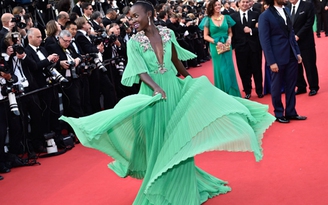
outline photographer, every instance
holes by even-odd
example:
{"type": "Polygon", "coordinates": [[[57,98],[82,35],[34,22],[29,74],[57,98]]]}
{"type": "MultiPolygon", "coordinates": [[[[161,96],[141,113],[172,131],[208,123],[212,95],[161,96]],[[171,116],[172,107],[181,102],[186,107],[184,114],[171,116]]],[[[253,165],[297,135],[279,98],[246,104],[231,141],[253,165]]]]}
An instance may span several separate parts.
{"type": "Polygon", "coordinates": [[[29,92],[37,89],[37,85],[31,73],[32,68],[36,67],[36,64],[31,57],[26,55],[25,50],[21,44],[21,37],[19,33],[15,32],[10,32],[5,36],[4,42],[7,47],[6,52],[8,59],[8,67],[13,70],[18,79],[17,83],[13,83],[11,90],[18,94],[25,93],[26,95],[21,97],[16,101],[20,112],[19,116],[11,114],[9,121],[11,125],[9,126],[10,130],[10,147],[11,153],[22,154],[27,151],[30,157],[34,155],[33,150],[40,152],[44,152],[44,142],[42,130],[40,126],[41,122],[42,111],[39,98],[37,94],[28,94],[29,92]],[[28,123],[30,120],[31,134],[28,136],[28,123]],[[23,145],[23,150],[21,146],[21,145],[23,145]],[[27,138],[29,142],[26,141],[27,138]]]}
{"type": "Polygon", "coordinates": [[[57,70],[61,72],[64,77],[70,81],[67,83],[63,84],[62,89],[63,97],[64,115],[72,117],[80,117],[84,116],[82,105],[83,97],[82,92],[83,86],[83,82],[79,76],[84,74],[79,69],[78,71],[81,60],[73,47],[70,46],[72,38],[72,34],[67,30],[62,30],[59,35],[59,43],[49,46],[49,51],[59,54],[59,60],[56,65],[57,70]]]}
{"type": "MultiPolygon", "coordinates": [[[[9,106],[8,102],[2,100],[6,98],[0,93],[0,173],[6,173],[10,172],[10,167],[6,167],[6,156],[4,150],[5,142],[7,134],[8,120],[9,110],[9,106]]],[[[0,56],[0,90],[2,90],[3,86],[9,83],[17,82],[17,78],[13,73],[12,68],[10,71],[8,67],[4,66],[6,62],[2,56],[0,56]]],[[[0,176],[0,180],[4,179],[2,178],[4,177],[0,176]]]]}
{"type": "Polygon", "coordinates": [[[114,82],[116,94],[117,94],[117,98],[120,99],[128,95],[137,93],[138,91],[138,86],[134,86],[130,87],[124,86],[121,83],[122,74],[123,74],[127,61],[126,43],[120,34],[121,30],[118,24],[114,23],[110,24],[112,25],[107,26],[107,33],[109,36],[110,41],[109,46],[105,47],[104,57],[105,56],[107,56],[107,60],[110,62],[110,68],[108,73],[111,80],[114,82]]]}
{"type": "Polygon", "coordinates": [[[30,56],[35,61],[37,66],[31,68],[31,73],[37,83],[38,89],[42,89],[44,90],[38,92],[39,97],[41,101],[41,106],[43,111],[42,120],[42,127],[44,133],[48,133],[52,131],[59,133],[60,131],[59,123],[58,119],[59,115],[59,100],[57,87],[56,85],[57,81],[60,82],[65,80],[62,75],[57,72],[51,66],[58,61],[58,55],[54,53],[49,55],[47,50],[44,47],[40,46],[42,41],[42,36],[40,30],[36,28],[31,28],[28,32],[28,37],[29,45],[24,48],[28,56],[30,56]],[[49,87],[46,89],[43,88],[49,87]]]}
{"type": "Polygon", "coordinates": [[[3,41],[7,33],[12,31],[16,24],[15,22],[12,22],[12,19],[15,17],[10,13],[4,13],[1,18],[2,25],[2,29],[0,31],[0,49],[1,53],[5,53],[6,51],[6,46],[5,46],[3,41]]]}
{"type": "Polygon", "coordinates": [[[91,26],[84,17],[80,17],[75,21],[78,30],[75,37],[76,43],[80,46],[81,50],[81,54],[95,54],[99,55],[93,61],[95,62],[97,69],[93,70],[89,78],[89,83],[92,111],[95,112],[102,110],[100,103],[100,98],[101,92],[104,96],[104,109],[112,108],[116,103],[116,99],[114,99],[112,94],[107,92],[113,92],[114,90],[113,86],[108,77],[106,73],[107,69],[104,66],[102,62],[102,55],[97,47],[102,41],[106,39],[106,37],[96,36],[93,41],[87,34],[91,26]]]}
{"type": "Polygon", "coordinates": [[[91,18],[91,25],[96,32],[102,29],[104,29],[104,25],[102,23],[101,13],[98,11],[96,11],[92,13],[91,18]]]}

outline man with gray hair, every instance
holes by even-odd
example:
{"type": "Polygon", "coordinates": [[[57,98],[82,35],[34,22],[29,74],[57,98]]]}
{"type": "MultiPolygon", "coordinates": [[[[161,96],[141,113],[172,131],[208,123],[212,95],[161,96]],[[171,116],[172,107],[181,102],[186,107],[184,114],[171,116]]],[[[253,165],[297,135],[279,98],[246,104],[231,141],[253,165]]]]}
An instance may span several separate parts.
{"type": "Polygon", "coordinates": [[[59,13],[57,17],[57,21],[59,25],[60,23],[61,29],[61,30],[65,30],[65,26],[67,22],[68,20],[69,22],[69,14],[67,12],[63,11],[59,12],[59,13]]]}
{"type": "Polygon", "coordinates": [[[92,25],[91,26],[93,27],[94,31],[97,31],[105,27],[103,26],[102,21],[102,16],[100,12],[98,11],[94,12],[91,16],[91,20],[92,18],[91,23],[92,25]]]}
{"type": "Polygon", "coordinates": [[[62,30],[59,35],[59,39],[58,44],[53,44],[49,46],[49,51],[55,53],[59,54],[59,59],[56,65],[57,70],[61,72],[64,77],[70,81],[62,86],[63,97],[64,115],[75,117],[80,117],[85,116],[81,105],[83,101],[83,96],[81,96],[82,90],[83,89],[82,82],[80,77],[81,73],[77,70],[81,61],[81,59],[76,52],[74,48],[70,45],[72,38],[72,34],[67,30],[62,30]]]}

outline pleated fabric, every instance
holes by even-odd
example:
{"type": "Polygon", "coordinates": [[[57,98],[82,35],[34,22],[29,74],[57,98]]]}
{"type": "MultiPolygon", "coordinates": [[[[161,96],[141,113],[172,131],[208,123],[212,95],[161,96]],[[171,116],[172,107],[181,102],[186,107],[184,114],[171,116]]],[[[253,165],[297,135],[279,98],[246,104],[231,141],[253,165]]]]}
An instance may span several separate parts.
{"type": "Polygon", "coordinates": [[[194,55],[183,50],[175,41],[173,32],[169,30],[160,31],[165,28],[159,27],[160,33],[168,32],[172,40],[165,43],[165,67],[168,72],[162,73],[156,72],[157,68],[152,49],[146,50],[139,43],[137,36],[128,42],[128,53],[129,63],[125,75],[122,80],[125,84],[130,85],[138,80],[138,73],[147,72],[152,78],[167,94],[167,99],[162,99],[160,94],[152,96],[153,92],[146,84],[142,83],[139,94],[123,98],[113,109],[102,111],[86,117],[78,118],[69,118],[62,116],[61,119],[69,123],[73,128],[81,143],[85,146],[99,150],[110,156],[115,160],[107,166],[121,177],[129,176],[144,180],[133,204],[178,205],[183,204],[194,205],[203,203],[208,199],[231,190],[227,183],[207,173],[196,166],[194,162],[194,156],[207,151],[218,150],[254,152],[255,159],[259,161],[262,157],[261,141],[265,130],[271,125],[275,118],[267,112],[268,106],[240,98],[231,96],[213,86],[206,77],[181,79],[176,77],[176,70],[172,64],[170,50],[174,44],[180,59],[192,58],[194,55]],[[137,66],[144,65],[144,68],[132,69],[137,66]],[[130,59],[139,60],[136,62],[130,59]]]}

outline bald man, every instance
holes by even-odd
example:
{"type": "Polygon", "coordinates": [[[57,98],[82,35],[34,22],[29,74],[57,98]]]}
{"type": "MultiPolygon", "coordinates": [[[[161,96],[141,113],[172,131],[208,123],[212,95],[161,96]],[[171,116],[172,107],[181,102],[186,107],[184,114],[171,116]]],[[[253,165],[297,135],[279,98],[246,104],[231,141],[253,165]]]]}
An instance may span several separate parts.
{"type": "Polygon", "coordinates": [[[14,16],[10,13],[4,13],[1,18],[1,21],[3,26],[1,30],[0,31],[0,49],[1,53],[6,53],[6,47],[3,41],[7,33],[13,29],[15,27],[16,23],[11,21],[14,16]]]}
{"type": "Polygon", "coordinates": [[[67,22],[68,20],[69,22],[69,14],[67,12],[63,11],[59,12],[59,13],[57,17],[57,21],[60,25],[61,26],[61,30],[65,30],[65,26],[67,22]]]}

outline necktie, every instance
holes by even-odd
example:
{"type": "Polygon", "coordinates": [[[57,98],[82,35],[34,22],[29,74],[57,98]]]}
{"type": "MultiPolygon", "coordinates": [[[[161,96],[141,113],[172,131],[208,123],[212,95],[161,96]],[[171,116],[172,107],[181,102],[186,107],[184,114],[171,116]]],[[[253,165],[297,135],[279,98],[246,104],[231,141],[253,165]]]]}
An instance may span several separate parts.
{"type": "Polygon", "coordinates": [[[242,21],[243,25],[243,26],[247,26],[246,13],[243,13],[243,23],[242,21]]]}
{"type": "Polygon", "coordinates": [[[292,23],[294,23],[295,13],[295,5],[293,5],[292,10],[291,19],[292,23]]]}

